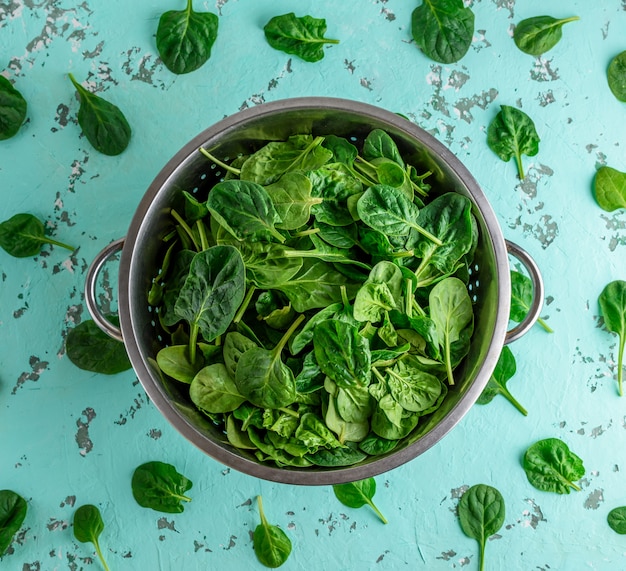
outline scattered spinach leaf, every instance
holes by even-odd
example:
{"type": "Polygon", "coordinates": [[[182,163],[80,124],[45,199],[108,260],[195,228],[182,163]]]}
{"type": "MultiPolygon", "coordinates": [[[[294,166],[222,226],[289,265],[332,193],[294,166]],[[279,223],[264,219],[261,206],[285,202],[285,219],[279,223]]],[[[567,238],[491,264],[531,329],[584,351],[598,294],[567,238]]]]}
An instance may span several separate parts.
{"type": "Polygon", "coordinates": [[[212,47],[217,37],[219,21],[217,15],[210,12],[197,12],[193,10],[192,0],[187,0],[186,10],[176,11],[172,10],[164,13],[160,17],[156,35],[156,44],[159,55],[168,69],[176,74],[184,74],[199,69],[210,57],[212,47]]]}
{"type": "Polygon", "coordinates": [[[0,140],[5,140],[15,136],[26,119],[27,107],[27,102],[21,94],[6,77],[0,75],[0,140]]]}
{"type": "Polygon", "coordinates": [[[462,0],[424,0],[422,4],[413,10],[411,25],[412,36],[418,47],[423,51],[426,56],[435,61],[448,64],[458,61],[466,54],[471,44],[474,31],[474,13],[469,7],[465,7],[462,0]]]}
{"type": "Polygon", "coordinates": [[[264,27],[265,36],[268,42],[273,48],[298,57],[308,62],[315,62],[321,60],[324,56],[324,44],[338,44],[340,40],[328,39],[324,37],[327,30],[326,20],[316,18],[306,15],[298,18],[293,12],[271,18],[264,27]]]}
{"type": "Polygon", "coordinates": [[[626,173],[617,170],[611,167],[603,165],[597,171],[594,180],[594,193],[599,206],[606,211],[611,212],[620,208],[626,208],[626,173]]]}
{"type": "Polygon", "coordinates": [[[25,518],[27,511],[27,504],[23,497],[11,490],[0,490],[0,559],[10,545],[15,534],[20,528],[25,518]]]}
{"type": "Polygon", "coordinates": [[[376,482],[374,478],[370,478],[348,483],[333,485],[333,490],[335,495],[340,502],[348,507],[355,508],[359,508],[365,505],[369,505],[384,524],[388,524],[388,521],[375,505],[372,500],[376,492],[376,482]]]}
{"type": "MultiPolygon", "coordinates": [[[[532,304],[533,294],[533,288],[531,279],[526,275],[513,270],[510,272],[511,278],[511,295],[510,318],[513,321],[519,323],[525,318],[532,304]]],[[[548,333],[553,333],[553,331],[546,321],[539,317],[536,322],[548,333]]]]}
{"type": "Polygon", "coordinates": [[[190,498],[184,495],[192,486],[192,482],[184,476],[179,473],[173,465],[157,461],[151,461],[138,466],[134,471],[131,483],[133,496],[140,506],[166,513],[180,513],[184,511],[183,502],[190,502],[190,498]]]}
{"type": "Polygon", "coordinates": [[[253,549],[259,561],[265,566],[269,568],[278,568],[286,562],[292,550],[292,545],[291,541],[284,531],[277,526],[270,524],[267,520],[264,513],[262,500],[261,496],[257,496],[257,500],[261,522],[255,529],[253,535],[253,549]]]}
{"type": "MultiPolygon", "coordinates": [[[[112,375],[125,371],[132,367],[125,348],[124,343],[112,338],[102,331],[98,325],[92,320],[85,320],[68,331],[65,342],[65,350],[68,357],[73,364],[81,369],[97,373],[112,375]]],[[[116,317],[110,316],[111,321],[116,325],[119,323],[116,317]]]]}
{"type": "Polygon", "coordinates": [[[533,121],[525,112],[511,106],[501,105],[501,110],[489,125],[487,139],[488,145],[503,161],[507,162],[514,157],[516,161],[519,177],[522,181],[525,177],[522,161],[522,155],[533,156],[538,153],[540,140],[533,121]]]}
{"type": "Polygon", "coordinates": [[[488,539],[500,530],[504,522],[505,516],[505,504],[502,495],[496,488],[483,484],[479,484],[471,487],[464,493],[459,502],[458,509],[459,522],[464,533],[478,542],[480,550],[480,570],[485,569],[485,550],[488,539]]]}
{"type": "Polygon", "coordinates": [[[516,363],[513,354],[508,346],[504,346],[501,353],[493,373],[481,395],[477,400],[477,403],[482,405],[490,403],[496,395],[501,394],[520,412],[527,417],[527,411],[510,392],[507,386],[507,382],[516,374],[516,363]]]}
{"type": "Polygon", "coordinates": [[[612,509],[607,516],[607,521],[612,530],[619,534],[623,535],[626,534],[626,506],[623,506],[612,509]]]}
{"type": "Polygon", "coordinates": [[[552,49],[560,40],[562,36],[562,27],[567,23],[579,20],[578,16],[560,19],[545,15],[525,19],[519,22],[515,28],[513,36],[515,44],[521,51],[534,56],[538,56],[552,49]]]}
{"type": "Polygon", "coordinates": [[[82,543],[92,543],[94,546],[99,559],[105,571],[110,571],[102,553],[99,542],[99,537],[104,529],[104,524],[99,509],[93,505],[87,504],[81,506],[75,511],[73,521],[73,530],[75,538],[82,543]]]}
{"type": "Polygon", "coordinates": [[[617,351],[617,377],[619,394],[623,397],[623,359],[626,342],[626,281],[620,280],[615,280],[606,285],[599,297],[599,303],[604,322],[607,330],[618,335],[619,341],[617,351]]]}
{"type": "Polygon", "coordinates": [[[90,92],[75,80],[70,72],[69,77],[78,93],[80,101],[80,107],[78,113],[78,122],[88,140],[95,149],[106,155],[113,156],[118,155],[126,149],[130,141],[131,135],[131,129],[123,113],[117,106],[102,98],[90,92]]]}
{"type": "Polygon", "coordinates": [[[525,453],[523,460],[523,467],[530,483],[539,490],[564,494],[570,494],[570,487],[578,492],[582,489],[573,482],[582,478],[585,472],[582,460],[572,452],[564,442],[556,438],[548,438],[537,442],[530,446],[525,453]]]}
{"type": "Polygon", "coordinates": [[[623,51],[612,59],[607,70],[607,78],[610,90],[619,101],[626,102],[626,51],[623,51]]]}
{"type": "Polygon", "coordinates": [[[47,243],[52,245],[56,245],[74,252],[74,248],[70,246],[45,236],[45,232],[43,223],[33,215],[26,213],[19,213],[6,220],[0,224],[0,246],[11,255],[15,257],[30,257],[39,254],[43,245],[47,243]]]}

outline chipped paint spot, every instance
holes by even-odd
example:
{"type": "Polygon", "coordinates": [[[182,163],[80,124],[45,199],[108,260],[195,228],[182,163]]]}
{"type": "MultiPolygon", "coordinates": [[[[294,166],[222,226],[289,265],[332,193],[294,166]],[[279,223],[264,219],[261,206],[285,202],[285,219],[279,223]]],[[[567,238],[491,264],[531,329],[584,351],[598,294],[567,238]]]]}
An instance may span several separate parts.
{"type": "Polygon", "coordinates": [[[530,73],[531,79],[538,82],[543,82],[554,81],[559,80],[558,69],[552,69],[552,59],[545,59],[542,57],[537,57],[535,60],[534,65],[530,73]]]}
{"type": "Polygon", "coordinates": [[[599,508],[600,504],[604,502],[603,489],[596,489],[590,493],[587,497],[584,503],[584,508],[590,510],[595,510],[599,508]]]}
{"type": "Polygon", "coordinates": [[[93,444],[89,436],[89,427],[92,420],[97,416],[95,410],[88,406],[81,414],[83,415],[76,422],[76,426],[79,427],[75,436],[75,440],[79,448],[81,456],[86,456],[93,448],[93,444]]]}
{"type": "Polygon", "coordinates": [[[40,360],[39,357],[33,355],[29,359],[30,372],[24,372],[19,376],[11,394],[15,395],[20,388],[28,381],[36,382],[39,381],[41,374],[48,368],[49,362],[40,360]]]}

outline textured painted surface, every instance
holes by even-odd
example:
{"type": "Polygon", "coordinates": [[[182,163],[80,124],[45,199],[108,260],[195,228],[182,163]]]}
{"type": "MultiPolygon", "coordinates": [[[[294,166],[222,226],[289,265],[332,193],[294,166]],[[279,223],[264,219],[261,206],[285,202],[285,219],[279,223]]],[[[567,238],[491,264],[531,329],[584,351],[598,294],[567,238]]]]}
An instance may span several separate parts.
{"type": "Polygon", "coordinates": [[[488,568],[510,570],[626,570],[626,540],[607,528],[606,514],[626,500],[626,400],[617,396],[614,378],[617,339],[601,328],[596,297],[610,279],[626,279],[626,212],[603,213],[589,190],[596,167],[605,163],[626,171],[626,107],[609,92],[604,74],[610,58],[626,48],[626,2],[619,0],[541,2],[537,0],[473,0],[477,28],[468,54],[455,65],[440,65],[426,59],[410,40],[410,14],[418,2],[403,0],[286,1],[223,0],[194,3],[220,15],[220,32],[208,64],[188,76],[174,77],[160,62],[153,42],[158,18],[165,9],[184,7],[184,2],[100,0],[0,0],[0,73],[11,79],[29,102],[28,120],[16,138],[0,143],[0,219],[25,210],[45,220],[52,235],[80,248],[73,254],[47,247],[35,259],[14,259],[0,252],[0,488],[14,489],[28,500],[29,513],[0,568],[19,571],[99,569],[91,547],[75,542],[70,525],[75,508],[87,502],[99,505],[107,528],[100,539],[111,569],[258,569],[250,537],[258,519],[255,496],[262,493],[268,518],[288,532],[295,549],[283,569],[477,569],[477,545],[461,532],[454,510],[466,487],[485,482],[500,489],[508,506],[505,525],[488,544],[488,568]],[[556,332],[550,336],[537,327],[512,347],[519,369],[509,386],[530,412],[525,419],[500,396],[488,406],[476,406],[445,439],[416,460],[378,478],[377,504],[390,522],[384,527],[368,509],[354,510],[339,505],[330,488],[303,488],[260,481],[228,469],[200,453],[173,430],[150,403],[132,371],[109,378],[77,370],[63,354],[66,331],[87,317],[82,292],[86,268],[101,247],[123,235],[143,192],[164,163],[187,141],[219,118],[266,101],[302,95],[326,95],[357,99],[405,114],[445,143],[474,173],[495,210],[505,234],[533,254],[543,271],[547,296],[543,316],[556,332]],[[67,71],[122,108],[135,132],[128,150],[114,158],[97,154],[80,134],[76,119],[78,105],[67,71]],[[529,485],[519,463],[523,452],[535,439],[561,437],[586,463],[581,492],[563,496],[539,492],[529,485]],[[291,11],[327,18],[328,36],[342,40],[319,63],[309,64],[268,47],[261,28],[272,16],[291,11]],[[138,508],[131,495],[129,478],[137,464],[154,459],[171,462],[195,483],[184,514],[169,515],[138,508]],[[502,163],[486,146],[486,128],[502,104],[519,106],[534,119],[541,139],[539,155],[525,159],[527,180],[518,182],[513,163],[502,163]],[[565,28],[561,43],[537,59],[517,51],[510,36],[516,21],[545,13],[560,17],[581,16],[565,28]]]}

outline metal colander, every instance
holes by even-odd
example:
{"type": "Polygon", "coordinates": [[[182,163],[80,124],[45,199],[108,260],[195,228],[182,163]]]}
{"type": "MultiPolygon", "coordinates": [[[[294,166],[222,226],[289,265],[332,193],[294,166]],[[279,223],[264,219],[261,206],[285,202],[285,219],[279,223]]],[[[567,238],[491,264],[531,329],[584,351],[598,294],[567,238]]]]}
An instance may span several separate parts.
{"type": "Polygon", "coordinates": [[[217,123],[193,139],[172,158],[148,188],[135,213],[125,238],[106,247],[93,263],[88,273],[86,296],[88,307],[95,321],[109,334],[124,341],[133,367],[151,401],[181,434],[206,453],[226,465],[250,475],[278,482],[312,485],[331,484],[358,480],[385,472],[411,460],[432,446],[457,424],[479,396],[491,375],[504,344],[522,335],[535,321],[541,308],[543,289],[540,276],[533,261],[523,250],[505,241],[494,212],[472,175],[448,149],[425,131],[398,115],[370,105],[347,100],[328,98],[300,98],[273,102],[242,111],[217,123]],[[163,379],[154,360],[163,342],[156,317],[146,298],[162,261],[162,237],[171,229],[170,208],[183,207],[183,189],[201,196],[225,174],[197,151],[202,146],[221,159],[231,159],[240,154],[249,154],[270,141],[281,141],[294,134],[339,135],[358,143],[374,128],[383,129],[392,136],[404,158],[421,172],[431,171],[428,181],[434,195],[451,191],[459,192],[471,200],[480,235],[470,276],[470,293],[475,305],[475,329],[469,354],[455,373],[456,383],[437,412],[422,419],[413,433],[388,455],[371,457],[359,464],[340,468],[281,468],[260,463],[253,455],[231,446],[224,435],[189,400],[187,387],[163,379]],[[508,253],[513,254],[526,266],[535,286],[535,302],[526,320],[512,331],[507,332],[510,303],[510,276],[508,253]],[[120,330],[103,317],[94,296],[96,277],[105,260],[118,249],[122,249],[118,286],[120,330]]]}

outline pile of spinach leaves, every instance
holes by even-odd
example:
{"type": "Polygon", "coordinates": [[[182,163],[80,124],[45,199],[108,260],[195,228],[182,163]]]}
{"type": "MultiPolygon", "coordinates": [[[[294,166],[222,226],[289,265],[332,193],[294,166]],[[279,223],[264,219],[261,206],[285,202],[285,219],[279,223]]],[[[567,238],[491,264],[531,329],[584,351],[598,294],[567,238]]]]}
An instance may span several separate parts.
{"type": "Polygon", "coordinates": [[[184,192],[183,206],[173,211],[171,231],[165,236],[160,269],[148,295],[168,339],[156,358],[161,371],[173,382],[189,384],[190,400],[221,429],[232,446],[251,452],[259,461],[294,467],[350,465],[390,451],[414,430],[422,417],[436,411],[455,382],[454,370],[468,353],[474,324],[473,303],[466,288],[478,234],[470,200],[455,192],[433,192],[415,167],[406,162],[393,139],[384,130],[374,129],[358,148],[349,140],[333,135],[322,137],[302,134],[266,144],[251,154],[223,161],[204,148],[201,152],[225,174],[220,181],[194,193],[184,192]]]}

